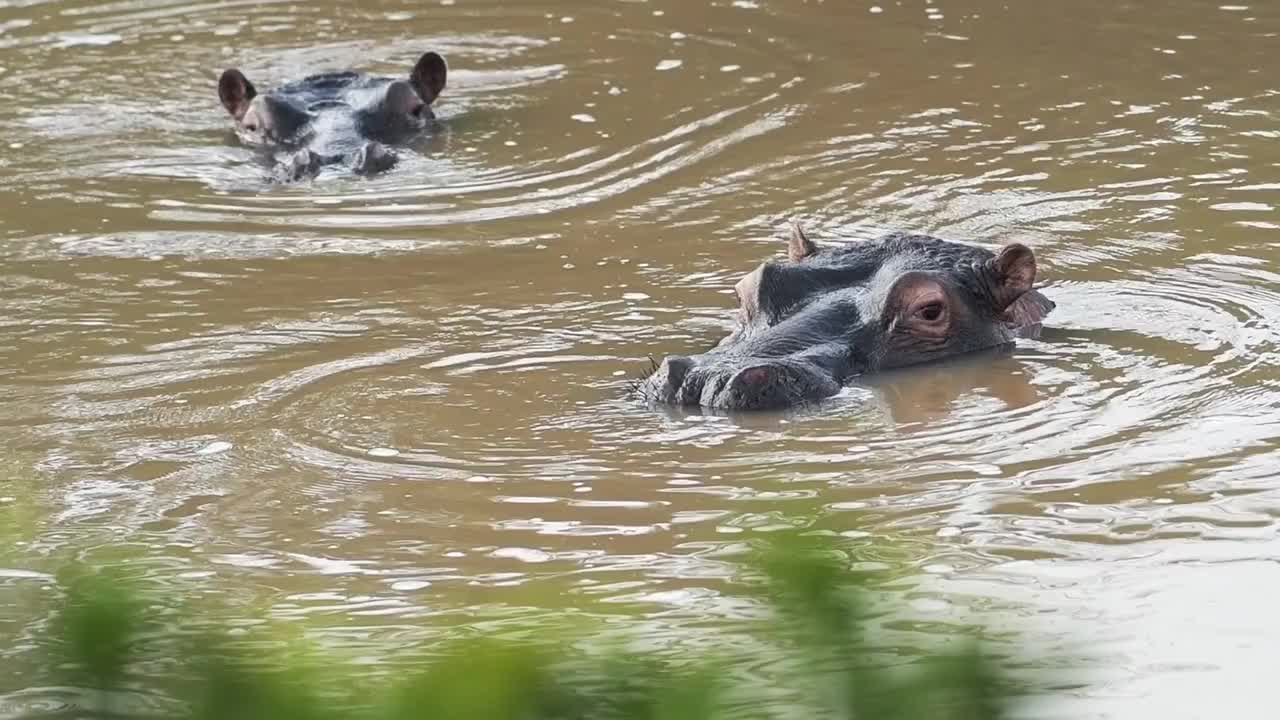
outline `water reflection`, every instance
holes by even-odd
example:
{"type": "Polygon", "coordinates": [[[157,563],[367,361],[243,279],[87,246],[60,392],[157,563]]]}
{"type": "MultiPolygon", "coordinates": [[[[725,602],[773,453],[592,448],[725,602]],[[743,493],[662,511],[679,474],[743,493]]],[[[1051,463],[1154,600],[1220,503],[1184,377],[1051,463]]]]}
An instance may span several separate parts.
{"type": "Polygon", "coordinates": [[[967,395],[976,394],[987,396],[1000,405],[996,412],[1018,411],[1036,403],[1042,398],[1030,379],[1032,370],[1004,352],[989,352],[944,363],[891,373],[879,378],[864,378],[860,383],[872,389],[878,405],[899,425],[911,425],[944,422],[951,417],[957,402],[967,395]]]}

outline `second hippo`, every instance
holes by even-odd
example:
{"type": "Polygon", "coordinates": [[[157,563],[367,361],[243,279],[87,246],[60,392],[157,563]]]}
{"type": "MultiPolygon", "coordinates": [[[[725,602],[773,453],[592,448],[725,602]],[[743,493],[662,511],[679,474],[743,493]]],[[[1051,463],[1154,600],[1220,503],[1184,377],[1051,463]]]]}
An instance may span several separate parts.
{"type": "Polygon", "coordinates": [[[288,155],[274,168],[277,180],[296,181],[313,177],[326,165],[343,164],[360,174],[372,174],[391,168],[398,158],[388,146],[407,142],[424,131],[435,116],[430,107],[446,85],[447,67],[443,58],[433,51],[422,55],[405,78],[387,78],[351,71],[316,74],[260,94],[240,69],[227,69],[221,76],[218,87],[219,100],[234,120],[236,133],[243,143],[288,155]]]}

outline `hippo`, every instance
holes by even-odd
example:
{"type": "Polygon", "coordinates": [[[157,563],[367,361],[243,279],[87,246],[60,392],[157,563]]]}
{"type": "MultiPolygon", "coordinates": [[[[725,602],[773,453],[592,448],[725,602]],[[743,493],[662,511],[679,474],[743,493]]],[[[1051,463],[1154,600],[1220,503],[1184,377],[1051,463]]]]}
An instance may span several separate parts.
{"type": "Polygon", "coordinates": [[[693,406],[726,411],[782,409],[820,400],[838,393],[845,384],[859,376],[928,363],[980,351],[1010,349],[1017,337],[1037,338],[1044,318],[1056,305],[1033,287],[1037,271],[1034,253],[1020,242],[1006,245],[995,252],[926,235],[896,232],[877,239],[820,248],[799,225],[793,223],[786,260],[764,262],[734,286],[739,306],[734,330],[707,353],[667,357],[633,387],[646,400],[664,405],[693,406]]]}
{"type": "Polygon", "coordinates": [[[242,142],[272,152],[284,151],[289,157],[275,167],[275,176],[282,181],[298,181],[315,176],[324,165],[345,164],[358,174],[367,175],[388,170],[398,159],[386,144],[401,144],[422,133],[434,116],[430,107],[446,84],[447,67],[443,58],[433,51],[420,56],[407,78],[393,79],[349,71],[313,75],[261,94],[239,69],[224,70],[217,87],[220,101],[234,120],[236,133],[242,142]]]}

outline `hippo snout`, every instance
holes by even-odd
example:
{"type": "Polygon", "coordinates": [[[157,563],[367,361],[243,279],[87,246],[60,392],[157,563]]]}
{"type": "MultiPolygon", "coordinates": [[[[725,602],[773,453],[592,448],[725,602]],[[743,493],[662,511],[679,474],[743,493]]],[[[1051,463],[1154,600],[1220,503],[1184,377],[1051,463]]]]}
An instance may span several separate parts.
{"type": "Polygon", "coordinates": [[[829,374],[815,365],[801,361],[775,361],[761,364],[753,364],[736,371],[712,403],[716,407],[739,410],[761,410],[778,409],[818,400],[836,394],[841,385],[829,374]]]}
{"type": "Polygon", "coordinates": [[[725,362],[723,358],[701,356],[697,358],[675,355],[665,358],[656,368],[654,373],[638,387],[647,400],[668,404],[687,406],[701,406],[725,410],[776,409],[827,397],[839,391],[840,384],[827,372],[811,363],[786,359],[756,360],[745,358],[737,362],[725,362]]]}
{"type": "Polygon", "coordinates": [[[658,371],[665,376],[665,382],[669,389],[676,391],[681,387],[694,365],[694,361],[690,358],[685,356],[669,356],[664,359],[658,371]]]}
{"type": "Polygon", "coordinates": [[[697,364],[693,358],[682,356],[668,356],[659,364],[655,366],[654,372],[637,387],[641,394],[650,401],[675,405],[696,404],[701,390],[696,377],[691,377],[697,364]]]}

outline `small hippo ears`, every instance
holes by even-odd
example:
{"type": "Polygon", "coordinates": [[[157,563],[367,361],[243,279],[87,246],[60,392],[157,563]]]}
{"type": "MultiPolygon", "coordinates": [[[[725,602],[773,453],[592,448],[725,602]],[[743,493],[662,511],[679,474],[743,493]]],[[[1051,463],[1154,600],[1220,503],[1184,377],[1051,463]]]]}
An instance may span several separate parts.
{"type": "Polygon", "coordinates": [[[385,98],[386,106],[395,112],[416,114],[419,109],[425,104],[417,92],[405,81],[396,80],[387,87],[385,98]]]}
{"type": "Polygon", "coordinates": [[[227,69],[220,78],[218,88],[219,97],[222,104],[233,117],[238,120],[243,117],[253,99],[257,94],[256,90],[250,81],[237,69],[227,69]]]}
{"type": "Polygon", "coordinates": [[[1034,254],[1028,247],[1019,243],[1012,243],[1001,248],[994,258],[987,261],[986,265],[993,276],[993,296],[997,312],[1001,312],[1033,288],[1037,270],[1034,254]]]}
{"type": "Polygon", "coordinates": [[[817,253],[818,249],[817,245],[807,237],[799,223],[793,222],[791,225],[791,233],[788,242],[788,257],[793,262],[799,262],[817,253]]]}
{"type": "Polygon", "coordinates": [[[427,52],[420,57],[413,70],[410,77],[411,82],[425,104],[430,104],[436,99],[445,86],[447,75],[447,66],[443,58],[435,52],[427,52]]]}

